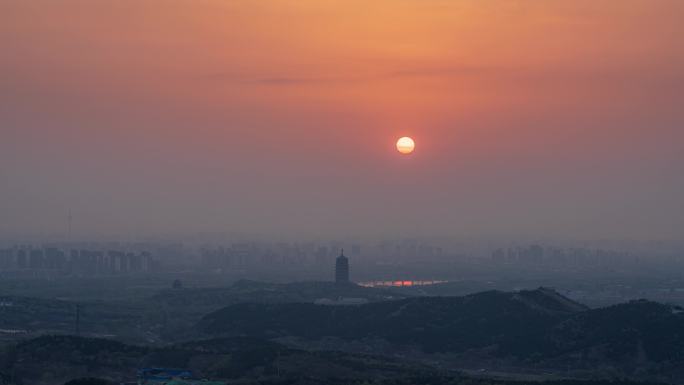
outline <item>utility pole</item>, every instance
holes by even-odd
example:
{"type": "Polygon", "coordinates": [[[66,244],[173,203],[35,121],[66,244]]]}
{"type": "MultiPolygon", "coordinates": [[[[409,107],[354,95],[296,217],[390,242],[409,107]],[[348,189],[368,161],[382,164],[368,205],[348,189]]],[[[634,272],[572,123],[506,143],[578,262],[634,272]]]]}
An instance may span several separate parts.
{"type": "Polygon", "coordinates": [[[69,209],[68,214],[68,242],[71,242],[72,238],[72,218],[71,209],[69,209]]]}

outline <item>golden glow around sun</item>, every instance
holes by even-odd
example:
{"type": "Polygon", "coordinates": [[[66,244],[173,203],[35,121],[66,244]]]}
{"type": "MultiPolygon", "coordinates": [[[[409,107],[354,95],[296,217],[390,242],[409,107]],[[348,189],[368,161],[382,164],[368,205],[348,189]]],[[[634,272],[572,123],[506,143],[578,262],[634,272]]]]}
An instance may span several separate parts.
{"type": "Polygon", "coordinates": [[[415,143],[413,139],[409,137],[402,137],[397,141],[396,146],[398,151],[403,154],[409,154],[413,152],[415,148],[415,143]]]}

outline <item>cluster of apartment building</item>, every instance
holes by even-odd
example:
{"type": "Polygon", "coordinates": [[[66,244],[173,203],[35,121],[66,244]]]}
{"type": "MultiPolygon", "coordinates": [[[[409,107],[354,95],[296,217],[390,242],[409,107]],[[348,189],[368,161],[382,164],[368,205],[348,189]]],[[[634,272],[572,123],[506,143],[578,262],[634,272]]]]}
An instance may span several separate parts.
{"type": "Polygon", "coordinates": [[[145,272],[155,270],[159,267],[159,263],[153,259],[152,254],[146,251],[97,250],[71,249],[66,250],[58,247],[36,247],[27,245],[0,249],[0,271],[9,271],[32,270],[41,271],[46,270],[77,274],[85,274],[92,275],[137,272],[145,272]]]}

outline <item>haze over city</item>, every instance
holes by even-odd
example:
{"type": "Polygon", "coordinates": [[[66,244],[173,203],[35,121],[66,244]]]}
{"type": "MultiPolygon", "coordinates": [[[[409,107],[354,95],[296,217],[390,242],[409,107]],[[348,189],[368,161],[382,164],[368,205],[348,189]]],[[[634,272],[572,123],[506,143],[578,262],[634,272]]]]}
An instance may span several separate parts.
{"type": "Polygon", "coordinates": [[[72,211],[74,236],[122,239],[215,232],[285,239],[347,237],[455,236],[590,239],[681,239],[684,217],[682,85],[684,60],[680,26],[684,5],[678,0],[576,1],[299,1],[295,2],[203,1],[74,1],[3,1],[0,5],[1,86],[0,93],[1,235],[29,239],[66,237],[68,211],[72,211]],[[393,146],[400,136],[411,136],[417,144],[415,153],[402,157],[393,146]]]}

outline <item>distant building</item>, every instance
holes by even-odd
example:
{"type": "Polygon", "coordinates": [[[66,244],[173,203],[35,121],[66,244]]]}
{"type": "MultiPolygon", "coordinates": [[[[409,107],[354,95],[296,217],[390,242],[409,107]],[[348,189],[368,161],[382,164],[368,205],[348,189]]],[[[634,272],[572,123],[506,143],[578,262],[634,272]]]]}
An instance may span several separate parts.
{"type": "Polygon", "coordinates": [[[102,250],[92,250],[73,248],[68,248],[63,245],[51,245],[47,245],[38,247],[30,245],[16,245],[10,248],[0,250],[0,271],[34,270],[54,274],[91,275],[122,273],[130,273],[147,272],[158,269],[158,262],[153,259],[151,253],[146,251],[138,252],[119,250],[111,250],[106,252],[102,250]]]}
{"type": "Polygon", "coordinates": [[[369,303],[369,300],[365,298],[357,298],[341,297],[335,300],[327,298],[320,298],[315,300],[313,304],[322,305],[332,306],[351,305],[361,305],[369,303]]]}
{"type": "Polygon", "coordinates": [[[348,259],[344,254],[344,250],[342,250],[341,255],[336,258],[335,271],[335,282],[338,284],[347,284],[350,282],[349,277],[349,263],[348,259]]]}

